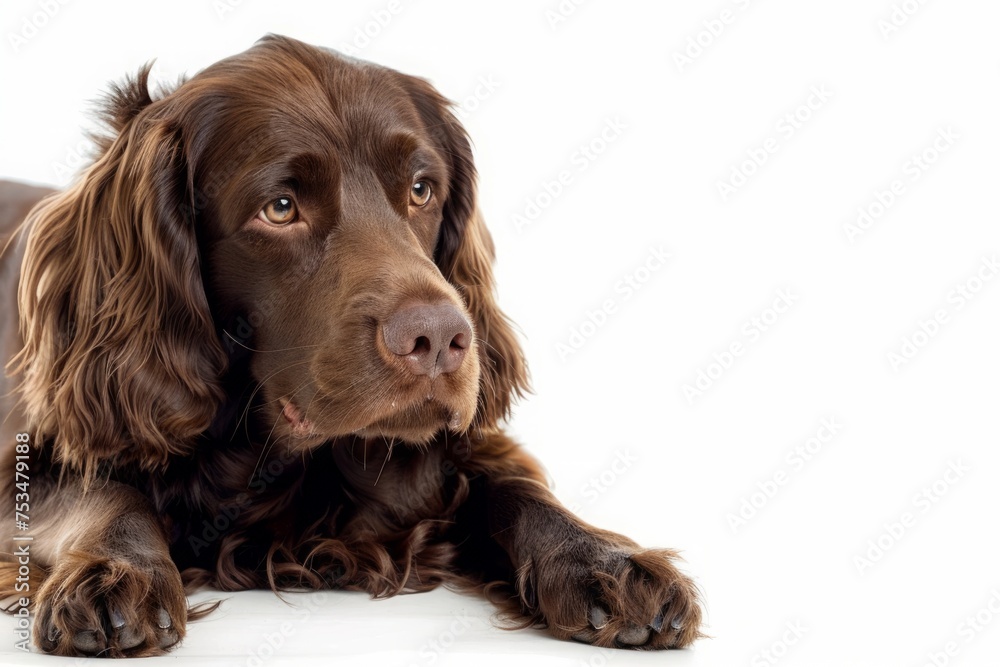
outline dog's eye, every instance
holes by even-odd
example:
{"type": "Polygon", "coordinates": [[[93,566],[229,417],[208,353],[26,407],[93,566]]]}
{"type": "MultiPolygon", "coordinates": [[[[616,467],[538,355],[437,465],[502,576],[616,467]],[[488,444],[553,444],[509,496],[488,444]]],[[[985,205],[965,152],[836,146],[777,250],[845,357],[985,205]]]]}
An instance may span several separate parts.
{"type": "Polygon", "coordinates": [[[258,214],[258,218],[275,225],[286,225],[297,220],[298,216],[297,206],[293,200],[289,197],[280,197],[268,203],[258,214]]]}
{"type": "Polygon", "coordinates": [[[410,198],[411,204],[418,207],[422,207],[428,203],[432,195],[430,184],[425,181],[418,181],[411,187],[410,198]]]}

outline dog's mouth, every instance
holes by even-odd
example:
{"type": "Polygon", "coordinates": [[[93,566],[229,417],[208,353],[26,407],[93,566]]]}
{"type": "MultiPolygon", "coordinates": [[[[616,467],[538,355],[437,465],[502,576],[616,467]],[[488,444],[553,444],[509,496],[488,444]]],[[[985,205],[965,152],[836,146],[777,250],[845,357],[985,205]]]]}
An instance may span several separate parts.
{"type": "Polygon", "coordinates": [[[293,437],[300,438],[311,438],[317,436],[316,430],[312,420],[308,419],[295,403],[284,397],[278,400],[282,407],[282,417],[288,422],[290,429],[290,433],[293,437]]]}
{"type": "Polygon", "coordinates": [[[278,400],[281,407],[281,417],[286,422],[289,436],[304,446],[318,444],[337,437],[349,434],[367,438],[390,438],[413,444],[424,444],[444,428],[454,432],[462,432],[468,429],[474,416],[437,398],[431,393],[419,399],[403,403],[393,401],[384,412],[373,419],[369,417],[342,424],[339,428],[330,429],[312,418],[294,402],[285,396],[278,400]]]}

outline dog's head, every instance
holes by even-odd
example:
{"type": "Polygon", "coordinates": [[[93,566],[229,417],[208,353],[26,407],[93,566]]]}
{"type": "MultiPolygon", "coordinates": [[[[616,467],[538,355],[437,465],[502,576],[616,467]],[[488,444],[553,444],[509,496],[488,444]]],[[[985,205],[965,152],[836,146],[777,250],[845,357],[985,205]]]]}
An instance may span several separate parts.
{"type": "Polygon", "coordinates": [[[121,455],[158,464],[188,450],[214,419],[224,398],[223,378],[244,369],[252,381],[263,426],[295,448],[350,434],[423,443],[445,428],[455,432],[496,426],[527,381],[517,341],[494,299],[492,242],[477,212],[474,167],[468,138],[442,96],[423,80],[280,37],[266,37],[246,52],[219,62],[154,101],[147,90],[148,67],[110,95],[107,118],[113,132],[100,144],[100,156],[72,188],[42,203],[30,216],[19,303],[24,346],[14,368],[22,373],[22,398],[34,429],[54,440],[60,458],[77,464],[121,455]]]}

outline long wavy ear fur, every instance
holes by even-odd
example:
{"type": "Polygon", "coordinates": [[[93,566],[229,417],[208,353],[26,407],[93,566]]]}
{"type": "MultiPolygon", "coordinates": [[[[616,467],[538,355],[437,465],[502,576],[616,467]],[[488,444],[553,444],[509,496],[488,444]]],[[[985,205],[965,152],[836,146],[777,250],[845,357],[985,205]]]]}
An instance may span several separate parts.
{"type": "Polygon", "coordinates": [[[188,215],[189,184],[176,116],[169,98],[151,101],[147,88],[148,66],[109,95],[105,119],[114,134],[98,144],[101,154],[72,187],[41,202],[24,223],[28,240],[19,289],[20,322],[24,345],[8,369],[21,376],[20,397],[36,438],[51,440],[57,459],[91,476],[103,460],[134,461],[150,467],[165,462],[170,455],[188,451],[194,438],[208,427],[222,397],[218,384],[226,359],[216,337],[201,278],[194,222],[188,215]]]}
{"type": "Polygon", "coordinates": [[[461,293],[474,320],[482,367],[478,408],[474,427],[491,429],[508,416],[514,400],[529,390],[528,374],[522,350],[509,320],[497,304],[492,267],[495,257],[493,241],[480,215],[476,201],[476,175],[470,143],[466,132],[449,108],[451,104],[423,79],[404,76],[404,84],[415,103],[426,127],[434,136],[450,160],[451,179],[435,259],[442,273],[461,293]]]}
{"type": "Polygon", "coordinates": [[[522,350],[509,320],[496,303],[492,271],[494,256],[493,242],[477,210],[466,223],[459,245],[454,255],[443,267],[445,276],[462,294],[475,322],[477,339],[480,345],[480,357],[482,368],[478,410],[475,425],[493,429],[500,420],[508,417],[513,401],[529,390],[528,373],[522,350]]]}

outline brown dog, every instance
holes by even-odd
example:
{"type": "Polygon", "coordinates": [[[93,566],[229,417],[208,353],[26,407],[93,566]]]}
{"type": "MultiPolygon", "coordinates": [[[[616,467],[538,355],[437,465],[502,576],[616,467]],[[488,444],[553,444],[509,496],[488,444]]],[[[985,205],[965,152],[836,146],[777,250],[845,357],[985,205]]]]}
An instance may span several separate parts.
{"type": "Polygon", "coordinates": [[[526,369],[516,338],[494,299],[492,242],[477,210],[474,167],[468,138],[439,93],[422,80],[273,35],[153,99],[147,89],[148,68],[112,92],[105,112],[110,129],[93,164],[63,193],[3,185],[0,243],[8,243],[0,265],[0,349],[9,361],[3,392],[2,458],[7,497],[30,506],[30,590],[25,593],[16,560],[3,565],[2,593],[34,609],[34,639],[45,651],[66,655],[142,656],[159,653],[179,642],[196,610],[188,610],[183,586],[211,585],[223,590],[338,587],[383,596],[446,585],[482,589],[521,625],[545,625],[553,635],[611,647],[665,648],[686,646],[699,636],[700,612],[694,584],[674,567],[672,551],[640,549],[631,539],[584,524],[556,502],[534,460],[501,432],[499,425],[526,386],[526,369]],[[30,486],[17,487],[15,449],[30,462],[30,486]]]}

